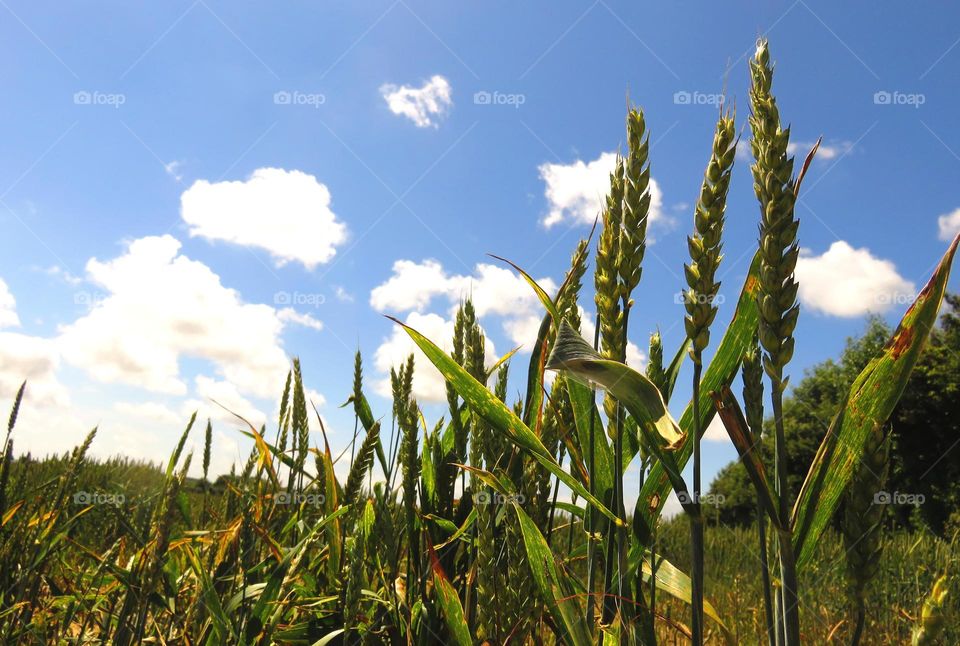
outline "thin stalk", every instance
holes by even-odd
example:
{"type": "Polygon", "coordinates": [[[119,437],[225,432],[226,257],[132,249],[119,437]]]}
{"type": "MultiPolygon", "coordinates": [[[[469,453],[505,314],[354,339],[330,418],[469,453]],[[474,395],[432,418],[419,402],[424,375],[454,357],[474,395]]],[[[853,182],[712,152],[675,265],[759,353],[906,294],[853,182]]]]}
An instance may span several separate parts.
{"type": "Polygon", "coordinates": [[[695,353],[694,359],[693,388],[693,418],[694,422],[693,467],[693,493],[691,522],[692,574],[692,593],[691,597],[692,617],[692,645],[702,646],[703,642],[704,550],[704,533],[701,503],[701,452],[700,448],[701,424],[699,400],[702,368],[700,353],[695,353]]]}
{"type": "MultiPolygon", "coordinates": [[[[594,618],[595,566],[595,520],[594,510],[591,505],[587,505],[588,536],[587,553],[587,586],[588,590],[586,610],[588,626],[593,626],[594,618]]],[[[589,475],[588,488],[591,495],[595,495],[595,458],[594,454],[595,432],[595,422],[596,414],[591,411],[588,433],[589,444],[588,449],[588,471],[589,475]]],[[[599,346],[600,324],[595,327],[594,344],[596,350],[599,346]]],[[[596,402],[596,387],[591,387],[591,401],[596,402]]],[[[599,311],[596,318],[599,322],[599,311]]]]}
{"type": "Polygon", "coordinates": [[[865,621],[865,609],[864,602],[860,599],[856,612],[856,622],[854,631],[851,642],[852,646],[858,646],[862,637],[865,621]]]}
{"type": "MultiPolygon", "coordinates": [[[[778,539],[783,601],[782,615],[785,646],[800,646],[800,633],[796,565],[793,550],[791,531],[784,529],[777,532],[778,539]]],[[[776,427],[775,448],[777,487],[781,525],[788,528],[792,502],[787,477],[787,460],[782,408],[782,396],[783,392],[782,381],[778,379],[773,386],[771,394],[776,427]]]]}
{"type": "Polygon", "coordinates": [[[758,500],[757,510],[759,545],[764,604],[768,641],[768,646],[775,646],[775,627],[774,612],[772,600],[770,573],[768,560],[766,526],[767,521],[763,507],[758,500]]]}

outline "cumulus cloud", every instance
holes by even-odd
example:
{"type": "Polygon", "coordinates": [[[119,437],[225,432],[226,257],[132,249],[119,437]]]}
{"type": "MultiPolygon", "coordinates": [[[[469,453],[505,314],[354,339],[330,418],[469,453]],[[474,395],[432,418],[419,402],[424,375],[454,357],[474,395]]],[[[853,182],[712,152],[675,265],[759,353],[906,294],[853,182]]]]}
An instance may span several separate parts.
{"type": "Polygon", "coordinates": [[[28,383],[25,399],[32,404],[38,405],[65,406],[69,401],[68,391],[58,380],[57,374],[60,364],[60,356],[55,344],[52,340],[22,334],[7,332],[0,332],[0,400],[9,402],[25,379],[28,383]]]}
{"type": "Polygon", "coordinates": [[[4,280],[0,278],[0,328],[9,327],[16,327],[20,325],[20,321],[16,312],[16,301],[4,280]]]}
{"type": "MultiPolygon", "coordinates": [[[[478,263],[472,275],[449,274],[437,260],[428,259],[421,262],[400,259],[394,263],[391,277],[371,291],[370,304],[377,311],[399,314],[408,313],[408,323],[433,341],[447,343],[452,338],[454,317],[459,304],[470,297],[479,318],[494,316],[499,318],[504,331],[513,343],[528,351],[533,347],[542,314],[539,301],[526,282],[512,271],[492,264],[478,263]],[[439,300],[442,314],[426,311],[439,300]],[[428,326],[430,332],[420,329],[419,325],[428,326]]],[[[415,389],[421,399],[441,400],[445,398],[444,380],[422,354],[415,358],[415,389]]],[[[414,347],[407,334],[396,328],[377,351],[377,368],[385,373],[405,359],[414,347]]],[[[559,288],[551,278],[538,278],[538,283],[550,294],[559,288]]],[[[486,349],[489,361],[494,361],[493,343],[488,339],[486,349]]]]}
{"type": "MultiPolygon", "coordinates": [[[[521,352],[529,352],[534,346],[543,316],[542,306],[534,293],[522,278],[512,271],[496,265],[479,263],[471,275],[449,274],[438,261],[429,259],[418,263],[410,260],[396,260],[391,278],[372,290],[369,303],[375,310],[390,313],[408,313],[407,323],[441,346],[449,343],[453,333],[453,321],[459,304],[468,297],[472,299],[478,317],[485,326],[497,321],[513,346],[520,346],[521,352]],[[439,300],[440,313],[430,310],[436,307],[439,300]]],[[[444,379],[418,350],[415,354],[415,389],[421,399],[434,401],[445,400],[444,379]],[[421,370],[428,373],[416,383],[421,370]]],[[[396,328],[377,350],[377,369],[384,373],[399,365],[416,348],[405,332],[396,328]]],[[[636,344],[628,342],[627,363],[633,367],[642,368],[647,358],[636,344]]],[[[592,339],[594,326],[592,316],[581,308],[580,312],[584,337],[592,339]]],[[[557,283],[547,276],[536,279],[543,289],[552,295],[558,288],[557,283]]],[[[488,363],[496,360],[493,344],[488,338],[486,347],[488,363]]],[[[380,392],[389,394],[389,380],[382,382],[380,392]]]]}
{"type": "MultiPolygon", "coordinates": [[[[602,209],[604,200],[609,188],[609,175],[616,165],[616,153],[607,152],[592,161],[577,160],[569,164],[545,163],[538,167],[540,178],[545,182],[545,196],[549,204],[549,211],[542,221],[543,225],[548,228],[565,221],[583,224],[592,224],[602,209]]],[[[651,178],[649,188],[651,197],[650,210],[650,223],[664,218],[662,191],[656,181],[651,178]]]]}
{"type": "Polygon", "coordinates": [[[241,394],[235,385],[229,382],[215,379],[202,375],[196,375],[195,380],[195,390],[201,399],[195,399],[185,402],[183,409],[183,414],[188,415],[196,410],[198,414],[198,419],[212,419],[236,425],[242,425],[235,415],[239,415],[259,429],[266,421],[266,414],[241,394]]]}
{"type": "Polygon", "coordinates": [[[113,405],[113,409],[119,413],[136,418],[172,426],[187,422],[188,418],[177,413],[163,404],[156,402],[147,401],[145,402],[118,402],[113,405]]]}
{"type": "MultiPolygon", "coordinates": [[[[491,314],[514,317],[540,310],[539,302],[534,292],[524,280],[512,270],[492,264],[482,263],[477,264],[473,275],[449,274],[437,260],[428,259],[418,263],[410,260],[399,260],[394,263],[391,277],[371,291],[370,305],[378,311],[385,312],[424,311],[437,296],[447,301],[454,311],[461,301],[471,297],[478,316],[482,317],[491,314]]],[[[537,279],[538,284],[549,293],[555,292],[559,287],[552,279],[546,277],[537,279]]]]}
{"type": "Polygon", "coordinates": [[[942,215],[938,218],[939,238],[941,240],[949,242],[960,233],[960,207],[950,213],[942,215]]]}
{"type": "Polygon", "coordinates": [[[915,285],[901,276],[891,261],[875,257],[867,248],[854,248],[844,241],[836,241],[822,254],[816,257],[809,249],[803,249],[796,268],[801,303],[812,309],[830,315],[842,317],[854,317],[863,315],[869,312],[884,313],[896,305],[911,303],[916,293],[915,285]]]}
{"type": "Polygon", "coordinates": [[[190,235],[263,249],[268,251],[278,265],[299,261],[309,270],[332,259],[338,246],[346,240],[347,230],[331,209],[331,196],[328,188],[313,176],[300,171],[275,168],[259,168],[244,181],[213,182],[198,180],[181,195],[181,217],[189,227],[190,235]]]}
{"type": "Polygon", "coordinates": [[[448,80],[441,75],[434,75],[420,87],[405,85],[385,84],[380,87],[380,92],[392,113],[408,118],[418,127],[437,127],[439,118],[443,117],[449,110],[452,105],[452,89],[448,80]]]}
{"type": "Polygon", "coordinates": [[[178,395],[186,394],[188,388],[180,373],[181,360],[189,358],[211,361],[219,376],[236,385],[243,392],[272,399],[287,370],[288,360],[279,338],[289,314],[283,315],[269,305],[244,303],[237,291],[223,286],[218,275],[202,263],[180,254],[181,243],[169,235],[143,238],[131,242],[123,255],[108,261],[92,259],[86,264],[88,279],[103,289],[104,294],[83,317],[62,328],[58,344],[66,359],[101,381],[131,384],[153,391],[178,395]]]}
{"type": "MultiPolygon", "coordinates": [[[[429,402],[440,402],[446,400],[445,380],[426,356],[422,353],[409,336],[400,326],[395,326],[390,335],[377,349],[374,356],[375,366],[379,372],[388,375],[391,368],[397,367],[404,363],[410,354],[414,354],[413,396],[420,401],[429,402]]],[[[430,339],[445,351],[449,352],[454,327],[453,320],[433,313],[410,312],[406,318],[405,323],[430,339]]],[[[377,392],[385,397],[391,397],[391,388],[389,376],[379,379],[375,386],[377,392]]],[[[485,344],[485,364],[490,365],[497,359],[493,342],[487,337],[485,344]]]]}

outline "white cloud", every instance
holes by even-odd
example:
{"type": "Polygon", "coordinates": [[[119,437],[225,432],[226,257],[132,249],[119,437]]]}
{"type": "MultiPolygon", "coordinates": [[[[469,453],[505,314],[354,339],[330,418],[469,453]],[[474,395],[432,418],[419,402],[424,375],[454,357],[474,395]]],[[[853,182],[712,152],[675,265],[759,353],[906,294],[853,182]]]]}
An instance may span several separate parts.
{"type": "Polygon", "coordinates": [[[335,286],[334,290],[334,294],[337,300],[341,302],[348,303],[352,303],[354,300],[354,296],[342,286],[335,286]]]}
{"type": "Polygon", "coordinates": [[[287,370],[288,360],[278,338],[285,324],[282,316],[271,306],[244,303],[236,291],[222,285],[219,278],[209,267],[180,254],[180,242],[168,235],[134,240],[120,257],[104,262],[92,258],[87,264],[88,278],[106,291],[87,314],[62,329],[59,344],[65,358],[101,381],[133,384],[152,391],[185,395],[187,388],[179,372],[181,358],[204,358],[213,364],[218,374],[244,392],[263,397],[274,397],[287,370]]]}
{"type": "Polygon", "coordinates": [[[269,252],[279,266],[290,262],[299,262],[309,269],[330,261],[336,253],[336,247],[346,241],[347,229],[330,208],[331,198],[328,188],[313,176],[300,171],[275,168],[259,168],[245,181],[227,181],[213,183],[199,179],[181,195],[181,217],[189,226],[190,235],[264,249],[269,252]]]}
{"type": "Polygon", "coordinates": [[[182,171],[182,161],[175,160],[164,164],[164,169],[166,173],[178,183],[182,180],[183,176],[182,171]]]}
{"type": "Polygon", "coordinates": [[[708,441],[723,442],[730,442],[728,434],[719,415],[715,415],[704,432],[703,439],[708,441]]]}
{"type": "MultiPolygon", "coordinates": [[[[821,143],[815,155],[815,160],[820,161],[830,161],[846,154],[853,150],[853,142],[847,141],[833,141],[829,143],[821,143]]],[[[787,151],[788,155],[792,155],[800,157],[797,163],[801,163],[806,156],[816,143],[813,141],[796,141],[788,144],[787,151]]],[[[750,153],[749,144],[746,151],[750,153]]]]}
{"type": "MultiPolygon", "coordinates": [[[[440,402],[446,400],[445,380],[429,360],[412,341],[407,332],[398,325],[393,328],[390,336],[377,348],[374,358],[375,368],[386,376],[376,383],[376,391],[384,397],[391,397],[389,370],[398,367],[405,362],[410,354],[414,353],[414,363],[413,394],[419,401],[440,402]]],[[[433,313],[423,314],[412,311],[406,318],[406,324],[418,331],[448,353],[451,349],[451,341],[453,334],[453,321],[433,313]]],[[[497,359],[492,341],[487,337],[485,345],[485,364],[490,365],[497,359]]]]}
{"type": "MultiPolygon", "coordinates": [[[[632,341],[628,340],[626,352],[626,364],[636,370],[642,371],[645,369],[647,357],[644,351],[632,341]]],[[[596,326],[592,314],[584,310],[582,307],[578,306],[581,319],[581,336],[592,343],[596,333],[596,326]]]]}
{"type": "MultiPolygon", "coordinates": [[[[531,350],[542,315],[542,307],[536,295],[523,278],[510,269],[487,263],[478,263],[472,275],[448,274],[439,261],[428,259],[419,263],[409,260],[397,260],[393,266],[393,273],[389,279],[372,290],[369,303],[376,311],[392,313],[413,311],[425,312],[437,298],[445,300],[447,314],[452,318],[461,302],[468,298],[472,300],[477,316],[481,318],[493,315],[502,317],[504,330],[514,343],[524,346],[525,351],[531,350]]],[[[559,286],[549,277],[537,278],[538,284],[550,294],[555,293],[559,286]]]]}
{"type": "Polygon", "coordinates": [[[0,328],[9,327],[18,327],[20,324],[19,318],[16,312],[16,302],[5,281],[0,278],[0,328]]]}
{"type": "MultiPolygon", "coordinates": [[[[436,297],[441,297],[449,302],[453,311],[462,300],[471,298],[479,318],[490,314],[514,317],[540,311],[540,305],[535,293],[522,277],[511,270],[493,264],[477,263],[473,275],[448,274],[439,261],[428,259],[420,263],[408,260],[399,260],[394,263],[392,277],[371,291],[370,305],[378,311],[385,312],[424,311],[436,297]]],[[[559,288],[551,278],[537,278],[538,284],[550,294],[559,288]]]]}
{"type": "Polygon", "coordinates": [[[452,105],[452,89],[448,80],[441,75],[434,75],[419,88],[406,85],[385,84],[380,87],[380,92],[392,113],[408,118],[418,127],[437,127],[437,118],[444,116],[452,105]]]}
{"type": "Polygon", "coordinates": [[[941,240],[949,242],[960,233],[960,207],[950,213],[942,215],[938,218],[939,238],[941,240]]]}
{"type": "Polygon", "coordinates": [[[830,315],[844,317],[854,317],[863,315],[869,312],[882,313],[890,310],[894,305],[911,303],[917,291],[914,284],[900,276],[892,262],[873,256],[867,248],[856,249],[843,241],[836,241],[821,255],[815,257],[809,249],[803,249],[796,268],[799,285],[799,297],[803,304],[812,309],[830,315]]]}
{"type": "MultiPolygon", "coordinates": [[[[815,161],[826,162],[840,157],[852,151],[855,143],[844,140],[834,140],[828,143],[821,143],[815,156],[815,161]]],[[[797,158],[797,165],[801,164],[815,144],[815,141],[794,141],[787,144],[787,154],[797,158]]],[[[749,136],[742,137],[737,145],[736,157],[739,161],[753,163],[753,156],[749,136]]]]}
{"type": "Polygon", "coordinates": [[[238,426],[244,426],[234,414],[239,415],[259,429],[266,421],[266,415],[257,407],[241,394],[235,385],[226,381],[218,380],[202,375],[197,375],[195,379],[196,393],[203,399],[186,401],[183,408],[184,418],[196,410],[198,414],[197,418],[203,420],[210,419],[217,420],[238,426]]]}
{"type": "Polygon", "coordinates": [[[299,325],[319,331],[323,330],[323,323],[307,313],[300,313],[290,307],[286,307],[277,311],[278,318],[282,321],[299,325]]]}
{"type": "Polygon", "coordinates": [[[2,332],[0,336],[0,400],[9,402],[25,379],[28,383],[25,396],[26,401],[36,405],[66,406],[69,401],[67,389],[58,381],[57,374],[60,363],[60,357],[54,342],[50,340],[16,333],[2,332]]]}
{"type": "MultiPolygon", "coordinates": [[[[609,189],[609,175],[616,165],[616,154],[612,152],[601,153],[597,159],[589,162],[577,160],[569,164],[545,163],[538,167],[540,178],[545,182],[545,196],[549,204],[549,212],[542,221],[543,225],[548,228],[568,220],[574,223],[592,224],[602,210],[605,198],[609,189]]],[[[649,223],[664,219],[662,191],[656,181],[651,177],[649,188],[651,197],[649,223]]]]}
{"type": "Polygon", "coordinates": [[[157,402],[146,401],[144,402],[116,402],[113,406],[114,410],[122,414],[141,419],[174,426],[186,422],[188,418],[181,415],[175,412],[166,406],[157,402]]]}

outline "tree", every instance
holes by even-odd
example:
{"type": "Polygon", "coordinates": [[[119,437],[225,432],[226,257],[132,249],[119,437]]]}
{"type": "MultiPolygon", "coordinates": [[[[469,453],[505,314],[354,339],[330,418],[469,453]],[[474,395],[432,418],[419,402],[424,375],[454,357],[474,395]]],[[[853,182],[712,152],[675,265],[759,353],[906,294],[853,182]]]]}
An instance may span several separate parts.
{"type": "MultiPolygon", "coordinates": [[[[952,513],[957,523],[960,500],[960,330],[960,296],[947,294],[944,312],[915,368],[901,400],[891,417],[892,437],[890,490],[924,501],[918,506],[902,505],[895,508],[894,518],[901,523],[909,523],[914,513],[936,532],[944,532],[952,513]]],[[[834,415],[857,375],[882,348],[893,332],[880,317],[870,317],[863,336],[849,339],[838,361],[828,360],[809,368],[784,403],[784,421],[789,453],[788,480],[793,491],[797,492],[834,415]]],[[[744,524],[754,520],[756,506],[754,492],[741,465],[734,461],[720,471],[711,486],[711,492],[725,496],[717,515],[721,522],[744,524]]],[[[772,456],[771,425],[765,421],[765,456],[772,456]]]]}

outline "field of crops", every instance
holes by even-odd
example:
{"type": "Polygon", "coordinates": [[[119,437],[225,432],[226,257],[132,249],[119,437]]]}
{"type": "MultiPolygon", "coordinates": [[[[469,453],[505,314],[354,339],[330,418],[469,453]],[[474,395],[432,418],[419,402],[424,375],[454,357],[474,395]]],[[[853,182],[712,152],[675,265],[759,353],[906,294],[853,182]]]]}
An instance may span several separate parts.
{"type": "Polygon", "coordinates": [[[448,414],[427,420],[413,395],[414,358],[392,371],[392,409],[374,410],[365,393],[362,358],[358,352],[349,399],[360,432],[342,456],[311,440],[312,419],[323,429],[295,361],[283,388],[276,423],[258,428],[236,418],[253,447],[246,463],[229,475],[210,478],[211,426],[192,418],[169,462],[159,468],[120,459],[104,463],[86,458],[93,438],[57,460],[13,457],[18,432],[16,420],[21,398],[14,402],[0,470],[0,642],[30,644],[569,644],[770,643],[955,644],[957,549],[933,537],[888,532],[876,495],[883,491],[891,447],[885,425],[936,320],[959,239],[952,243],[888,343],[858,377],[836,415],[799,491],[789,490],[782,410],[799,311],[794,270],[800,253],[794,204],[817,146],[796,167],[772,89],[773,65],[763,40],[749,64],[751,171],[761,214],[759,246],[726,327],[715,322],[727,193],[737,149],[737,114],[720,112],[687,246],[684,343],[666,354],[659,335],[651,336],[646,372],[633,371],[625,362],[630,315],[641,280],[651,197],[646,123],[639,107],[627,111],[625,156],[618,159],[599,224],[575,249],[565,281],[550,295],[514,265],[543,304],[544,315],[529,362],[519,365],[511,352],[492,365],[485,361],[484,335],[470,300],[460,305],[450,345],[403,326],[423,355],[446,377],[448,414]],[[701,435],[718,414],[757,493],[759,524],[735,530],[710,524],[701,472],[701,435]],[[592,263],[597,334],[586,340],[580,291],[592,263]],[[692,374],[692,397],[675,419],[669,408],[681,367],[692,374]],[[506,397],[509,370],[525,379],[524,395],[515,402],[506,397]],[[761,455],[764,418],[773,418],[774,456],[761,455]],[[669,494],[678,497],[683,513],[667,523],[661,515],[669,494]],[[188,435],[205,436],[202,456],[184,453],[188,435]],[[624,492],[624,472],[639,467],[640,490],[624,492]]]}

